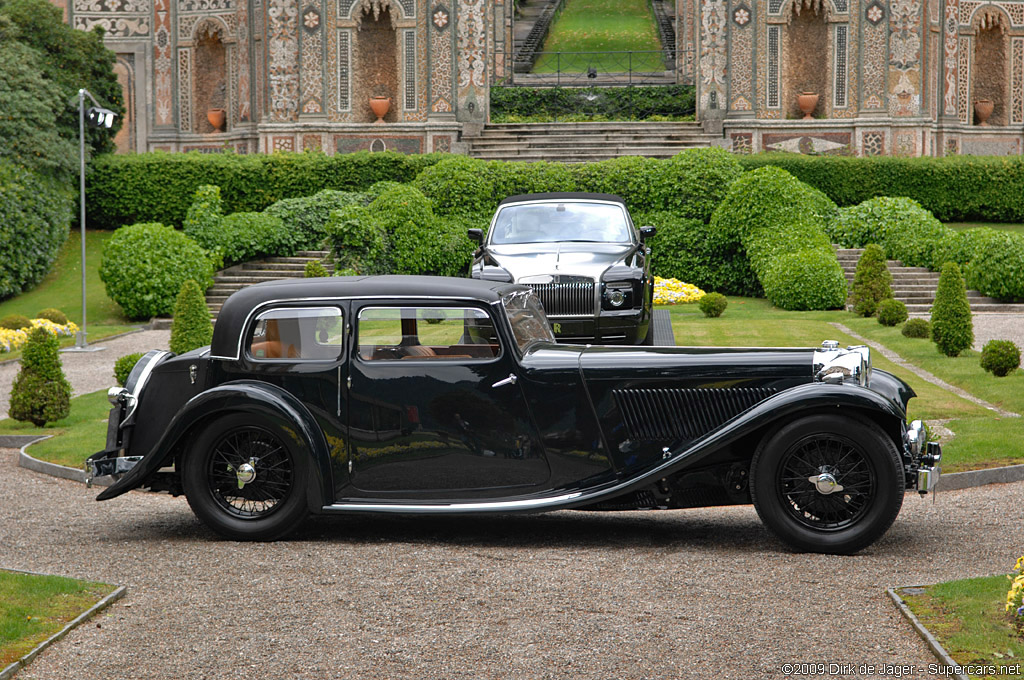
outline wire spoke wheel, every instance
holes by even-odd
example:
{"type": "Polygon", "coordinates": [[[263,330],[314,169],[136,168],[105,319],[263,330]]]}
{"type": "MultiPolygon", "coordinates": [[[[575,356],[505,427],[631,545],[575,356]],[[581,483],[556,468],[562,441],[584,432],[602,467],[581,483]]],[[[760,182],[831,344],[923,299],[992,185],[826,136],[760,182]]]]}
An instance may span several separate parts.
{"type": "Polygon", "coordinates": [[[784,455],[778,470],[777,487],[781,502],[795,520],[814,529],[831,531],[843,529],[855,523],[864,515],[874,499],[877,485],[876,475],[870,461],[853,441],[834,435],[821,435],[800,440],[784,455]]]}
{"type": "Polygon", "coordinates": [[[273,434],[262,428],[250,426],[228,432],[215,444],[209,459],[208,478],[209,490],[218,504],[231,515],[245,519],[258,519],[270,515],[286,500],[293,486],[294,474],[294,464],[286,448],[273,434]]]}

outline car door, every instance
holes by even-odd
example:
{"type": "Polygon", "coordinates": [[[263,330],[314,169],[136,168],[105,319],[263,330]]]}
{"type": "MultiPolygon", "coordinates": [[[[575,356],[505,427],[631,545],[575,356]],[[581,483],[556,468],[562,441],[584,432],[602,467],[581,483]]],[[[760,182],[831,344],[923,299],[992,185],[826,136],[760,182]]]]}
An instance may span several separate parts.
{"type": "Polygon", "coordinates": [[[355,337],[350,356],[350,386],[348,392],[348,430],[350,443],[352,492],[356,497],[405,498],[492,498],[522,494],[545,486],[551,474],[518,379],[515,353],[500,340],[488,308],[464,302],[411,304],[407,301],[389,304],[375,301],[353,305],[355,337]]]}

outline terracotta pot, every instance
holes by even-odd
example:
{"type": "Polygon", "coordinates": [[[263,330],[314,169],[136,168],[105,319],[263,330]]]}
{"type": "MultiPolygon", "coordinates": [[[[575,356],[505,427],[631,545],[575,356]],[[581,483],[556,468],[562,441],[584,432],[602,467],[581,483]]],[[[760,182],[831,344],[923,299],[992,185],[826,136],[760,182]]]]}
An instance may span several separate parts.
{"type": "Polygon", "coordinates": [[[378,119],[374,124],[384,124],[384,116],[388,113],[391,103],[390,97],[374,96],[369,98],[369,104],[371,109],[378,119]]]}
{"type": "Polygon", "coordinates": [[[978,126],[988,126],[987,120],[990,118],[994,110],[994,101],[987,99],[979,99],[974,102],[974,108],[978,126]]]}
{"type": "Polygon", "coordinates": [[[799,108],[804,115],[803,120],[813,120],[812,114],[818,104],[819,94],[811,92],[803,92],[797,96],[799,108]]]}
{"type": "Polygon", "coordinates": [[[226,110],[222,108],[212,108],[207,111],[207,118],[209,122],[213,127],[215,131],[222,131],[226,121],[226,110]]]}

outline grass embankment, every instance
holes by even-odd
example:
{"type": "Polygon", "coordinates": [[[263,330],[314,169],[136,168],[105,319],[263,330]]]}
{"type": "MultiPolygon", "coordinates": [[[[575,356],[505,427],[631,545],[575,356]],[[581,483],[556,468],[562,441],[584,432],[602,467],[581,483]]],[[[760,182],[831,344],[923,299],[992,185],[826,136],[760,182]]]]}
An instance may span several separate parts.
{"type": "Polygon", "coordinates": [[[660,52],[662,48],[652,13],[646,0],[566,0],[563,10],[553,23],[543,47],[543,52],[592,53],[577,56],[563,55],[560,60],[547,56],[540,58],[532,71],[536,73],[553,73],[559,70],[570,73],[586,72],[590,66],[603,73],[662,71],[666,68],[660,52]],[[648,54],[614,54],[629,52],[651,52],[648,54]]]}
{"type": "Polygon", "coordinates": [[[69,578],[0,571],[0,670],[18,660],[48,638],[59,631],[68,623],[113,591],[114,587],[106,584],[81,581],[69,578]]]}
{"type": "MultiPolygon", "coordinates": [[[[64,312],[70,320],[81,326],[82,318],[81,311],[81,243],[80,232],[73,231],[62,248],[48,275],[36,286],[30,290],[0,303],[0,318],[12,314],[19,314],[33,319],[43,308],[57,308],[64,312]]],[[[89,343],[138,327],[124,317],[120,307],[106,295],[105,286],[98,276],[103,244],[114,232],[92,231],[86,233],[86,293],[88,332],[89,343]]],[[[20,358],[21,351],[0,354],[0,361],[20,358]]],[[[61,338],[61,347],[74,345],[74,338],[61,338]]]]}
{"type": "Polygon", "coordinates": [[[903,591],[899,593],[911,610],[938,640],[958,665],[992,666],[997,672],[976,674],[972,673],[971,677],[1024,678],[1024,643],[1014,635],[1005,611],[1006,595],[1009,583],[1005,575],[948,582],[927,587],[924,594],[911,595],[903,591]]]}
{"type": "MultiPolygon", "coordinates": [[[[707,346],[819,346],[823,339],[834,339],[845,345],[862,343],[830,326],[830,322],[842,323],[858,334],[884,345],[908,361],[973,395],[1016,413],[1024,413],[1024,372],[1018,370],[1004,378],[996,378],[980,369],[978,352],[968,351],[958,358],[949,358],[939,354],[932,341],[902,337],[899,328],[882,327],[875,319],[864,319],[847,312],[789,312],[772,307],[765,299],[729,298],[729,307],[720,319],[705,319],[695,304],[670,306],[677,344],[707,346]]],[[[1024,418],[1005,418],[926,381],[915,374],[886,360],[878,351],[872,353],[874,367],[893,373],[911,385],[918,396],[910,402],[909,417],[928,421],[943,420],[956,436],[943,444],[943,469],[948,472],[1024,463],[1024,418]]]]}
{"type": "MultiPolygon", "coordinates": [[[[0,420],[0,435],[51,435],[50,439],[32,445],[29,451],[33,457],[48,462],[81,469],[87,457],[103,449],[106,441],[107,419],[111,407],[106,397],[106,389],[72,398],[69,417],[42,428],[37,428],[33,424],[9,419],[0,420]]],[[[111,385],[115,382],[111,370],[111,385]]]]}

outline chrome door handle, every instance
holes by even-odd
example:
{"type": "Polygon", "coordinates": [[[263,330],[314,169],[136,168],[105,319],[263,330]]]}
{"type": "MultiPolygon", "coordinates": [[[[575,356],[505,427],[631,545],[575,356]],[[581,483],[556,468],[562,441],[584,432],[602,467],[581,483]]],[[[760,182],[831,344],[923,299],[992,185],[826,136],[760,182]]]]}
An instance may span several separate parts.
{"type": "Polygon", "coordinates": [[[493,384],[491,388],[496,388],[511,384],[513,385],[517,383],[517,376],[514,374],[510,374],[508,377],[493,384]]]}

